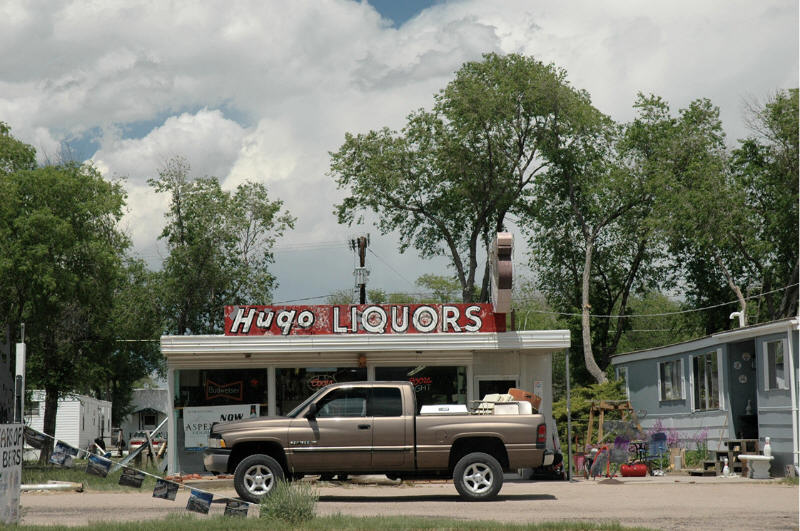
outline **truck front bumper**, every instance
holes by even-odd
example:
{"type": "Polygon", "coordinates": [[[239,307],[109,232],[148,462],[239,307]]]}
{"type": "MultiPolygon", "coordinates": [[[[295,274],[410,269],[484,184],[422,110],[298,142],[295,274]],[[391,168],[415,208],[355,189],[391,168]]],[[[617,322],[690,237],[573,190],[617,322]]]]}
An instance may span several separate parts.
{"type": "Polygon", "coordinates": [[[203,453],[203,461],[205,470],[214,473],[227,473],[228,471],[227,467],[231,452],[231,449],[226,449],[206,448],[203,453]]]}

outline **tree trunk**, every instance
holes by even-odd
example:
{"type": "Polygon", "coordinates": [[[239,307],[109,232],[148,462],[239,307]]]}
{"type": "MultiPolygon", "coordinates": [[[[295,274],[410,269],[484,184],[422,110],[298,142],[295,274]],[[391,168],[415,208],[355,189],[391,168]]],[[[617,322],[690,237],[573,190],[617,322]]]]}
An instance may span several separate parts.
{"type": "Polygon", "coordinates": [[[598,383],[605,383],[607,380],[605,373],[600,369],[595,360],[593,354],[591,340],[590,309],[589,298],[590,277],[593,248],[593,243],[587,240],[586,244],[585,259],[582,282],[582,335],[585,365],[590,374],[593,376],[598,383]]]}
{"type": "Polygon", "coordinates": [[[487,258],[482,281],[481,291],[479,303],[480,302],[484,303],[489,302],[490,298],[489,288],[490,276],[490,263],[489,254],[487,251],[487,258]]]}
{"type": "Polygon", "coordinates": [[[747,326],[747,304],[744,296],[740,288],[735,283],[730,273],[719,256],[715,254],[715,260],[717,264],[721,269],[726,279],[729,286],[735,293],[740,305],[740,310],[742,313],[742,327],[747,326]]]}
{"type": "MultiPolygon", "coordinates": [[[[55,436],[56,424],[56,419],[58,403],[58,390],[51,386],[45,386],[45,407],[43,423],[43,429],[44,433],[53,437],[55,436]]],[[[44,465],[48,463],[51,453],[52,455],[54,439],[47,437],[40,453],[39,464],[44,465]]]]}

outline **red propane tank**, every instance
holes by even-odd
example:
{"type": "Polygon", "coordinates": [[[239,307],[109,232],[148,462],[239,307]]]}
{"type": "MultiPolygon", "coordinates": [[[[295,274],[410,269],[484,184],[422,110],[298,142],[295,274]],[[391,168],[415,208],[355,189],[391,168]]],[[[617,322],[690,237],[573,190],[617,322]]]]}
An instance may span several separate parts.
{"type": "Polygon", "coordinates": [[[625,464],[621,465],[620,470],[622,477],[645,477],[647,474],[647,468],[646,464],[641,463],[631,464],[632,465],[625,464]]]}

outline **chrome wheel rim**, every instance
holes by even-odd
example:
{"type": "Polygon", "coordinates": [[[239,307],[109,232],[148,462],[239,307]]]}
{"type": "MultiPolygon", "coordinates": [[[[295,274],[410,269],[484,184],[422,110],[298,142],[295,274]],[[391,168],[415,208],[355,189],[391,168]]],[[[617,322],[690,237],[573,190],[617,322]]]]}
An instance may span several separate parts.
{"type": "Polygon", "coordinates": [[[252,466],[247,469],[244,475],[244,483],[248,492],[256,496],[262,496],[268,493],[273,487],[275,482],[275,478],[271,470],[265,465],[258,464],[252,466]]]}
{"type": "Polygon", "coordinates": [[[493,473],[490,467],[483,463],[473,463],[465,468],[463,475],[463,482],[468,491],[474,494],[482,494],[486,492],[492,487],[493,481],[493,473]]]}

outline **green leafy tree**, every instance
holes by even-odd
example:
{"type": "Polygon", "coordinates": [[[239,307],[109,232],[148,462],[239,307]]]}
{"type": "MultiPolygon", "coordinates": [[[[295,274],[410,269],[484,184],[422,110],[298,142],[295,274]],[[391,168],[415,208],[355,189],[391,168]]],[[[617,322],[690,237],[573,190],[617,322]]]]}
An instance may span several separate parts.
{"type": "Polygon", "coordinates": [[[677,116],[670,115],[668,104],[659,98],[651,97],[641,103],[650,107],[654,119],[647,125],[662,133],[653,143],[652,165],[657,179],[658,200],[655,221],[668,239],[671,252],[679,263],[686,264],[683,269],[696,284],[698,275],[704,275],[711,271],[725,279],[744,309],[746,305],[744,292],[741,287],[749,275],[746,264],[734,256],[732,237],[734,230],[748,231],[745,223],[746,211],[731,206],[742,204],[742,190],[735,187],[729,176],[725,138],[718,109],[705,99],[693,101],[687,108],[679,110],[677,116]]]}
{"type": "Polygon", "coordinates": [[[36,168],[36,155],[35,150],[32,146],[28,145],[12,136],[10,127],[4,122],[0,121],[0,174],[9,174],[24,170],[30,170],[36,168]]]}
{"type": "Polygon", "coordinates": [[[732,178],[736,187],[744,190],[743,201],[753,231],[750,242],[744,238],[748,233],[734,230],[735,248],[759,275],[750,283],[758,287],[758,292],[767,294],[758,299],[758,307],[750,314],[759,320],[771,320],[797,315],[798,293],[798,183],[798,89],[776,92],[762,107],[752,106],[748,109],[749,122],[752,133],[732,154],[732,178]],[[779,293],[768,293],[772,290],[791,286],[779,293]]]}
{"type": "MultiPolygon", "coordinates": [[[[624,381],[611,379],[601,384],[594,384],[571,389],[570,408],[573,440],[578,441],[578,446],[573,446],[573,450],[584,451],[583,445],[589,442],[585,440],[588,426],[589,413],[593,402],[599,402],[603,400],[626,400],[624,381]]],[[[562,449],[567,448],[567,419],[566,396],[553,402],[553,417],[557,425],[562,449]]],[[[619,420],[619,413],[615,412],[606,416],[605,420],[619,420]]],[[[597,424],[594,428],[597,434],[597,424]]]]}
{"type": "Polygon", "coordinates": [[[136,382],[157,373],[164,374],[164,359],[160,350],[159,339],[165,328],[162,307],[162,299],[159,274],[149,270],[142,260],[128,258],[124,263],[113,294],[109,324],[111,329],[108,333],[117,339],[106,357],[103,378],[97,380],[96,389],[98,396],[106,396],[112,403],[112,423],[118,426],[131,411],[132,392],[136,382]]]}
{"type": "Polygon", "coordinates": [[[400,292],[394,292],[388,294],[388,304],[411,304],[419,302],[416,296],[408,293],[400,292]]]}
{"type": "Polygon", "coordinates": [[[330,294],[326,298],[327,304],[332,305],[349,305],[354,303],[355,299],[355,293],[352,287],[349,289],[342,289],[336,290],[330,294]]]}
{"type": "Polygon", "coordinates": [[[331,173],[338,185],[350,193],[335,209],[340,223],[362,222],[365,210],[378,215],[378,228],[385,234],[396,230],[400,235],[400,251],[414,247],[422,257],[445,255],[449,257],[461,288],[463,302],[488,301],[488,264],[484,265],[480,294],[474,293],[479,271],[478,257],[481,247],[487,250],[495,232],[503,229],[507,214],[517,208],[537,175],[549,167],[555,155],[566,148],[577,131],[571,124],[588,108],[588,95],[569,86],[564,71],[525,56],[486,54],[482,61],[464,63],[448,86],[436,96],[432,111],[419,110],[410,114],[404,128],[398,132],[386,128],[357,135],[346,134],[344,143],[337,152],[331,154],[331,173]],[[556,145],[554,138],[561,139],[563,145],[556,145]]]}
{"type": "Polygon", "coordinates": [[[652,212],[653,196],[647,164],[631,147],[629,137],[637,122],[622,128],[592,109],[583,109],[572,125],[579,132],[562,139],[559,131],[553,138],[558,151],[555,165],[536,179],[533,196],[528,205],[526,215],[531,250],[531,264],[540,279],[539,285],[553,305],[564,313],[580,313],[582,318],[568,321],[571,329],[580,334],[583,365],[590,376],[599,383],[607,381],[605,370],[625,328],[631,291],[657,282],[660,276],[657,264],[662,250],[647,221],[652,212]]]}
{"type": "Polygon", "coordinates": [[[367,297],[371,304],[385,304],[388,299],[388,295],[384,290],[380,289],[371,289],[367,291],[367,297]]]}
{"type": "MultiPolygon", "coordinates": [[[[118,229],[125,197],[121,184],[108,182],[92,166],[73,164],[35,168],[31,157],[33,150],[16,146],[10,165],[5,159],[0,177],[0,317],[13,331],[24,321],[28,348],[27,377],[30,386],[43,387],[45,392],[44,432],[54,435],[58,399],[68,393],[89,390],[102,375],[113,340],[108,325],[108,306],[119,278],[121,263],[129,241],[118,229]]],[[[51,442],[42,452],[41,459],[46,461],[53,447],[51,442]]],[[[2,144],[15,144],[5,137],[2,144]]]]}
{"type": "MultiPolygon", "coordinates": [[[[656,145],[653,159],[660,178],[657,225],[667,236],[671,252],[681,267],[676,269],[686,277],[690,301],[701,306],[717,303],[733,293],[746,320],[772,319],[793,314],[796,308],[796,285],[777,295],[769,294],[752,309],[747,300],[763,292],[797,283],[797,152],[797,91],[780,92],[761,109],[753,111],[752,120],[757,134],[743,141],[738,149],[728,153],[718,109],[707,100],[697,100],[672,117],[665,102],[659,101],[658,128],[667,131],[656,145]]],[[[729,328],[728,307],[705,315],[706,333],[729,328]]]]}
{"type": "Polygon", "coordinates": [[[273,261],[272,248],[276,239],[294,225],[294,218],[281,210],[283,203],[279,200],[270,201],[265,185],[249,182],[238,186],[233,194],[222,190],[216,177],[191,178],[189,164],[184,158],[173,158],[160,170],[158,178],[149,180],[156,192],[170,194],[170,204],[166,224],[160,236],[167,244],[169,255],[164,262],[163,275],[164,302],[170,319],[169,328],[172,333],[216,333],[222,330],[222,307],[227,304],[243,304],[270,301],[276,281],[268,268],[273,261]]]}
{"type": "Polygon", "coordinates": [[[426,298],[430,298],[434,301],[440,303],[453,302],[457,297],[460,290],[460,284],[457,279],[435,274],[424,274],[417,278],[415,284],[421,288],[426,290],[426,298]]]}
{"type": "Polygon", "coordinates": [[[679,302],[658,291],[650,291],[645,293],[633,295],[630,300],[629,307],[632,315],[639,316],[631,320],[632,325],[624,331],[617,348],[618,352],[628,352],[659,347],[688,340],[702,336],[704,332],[699,312],[692,312],[680,313],[687,308],[679,302]]]}

